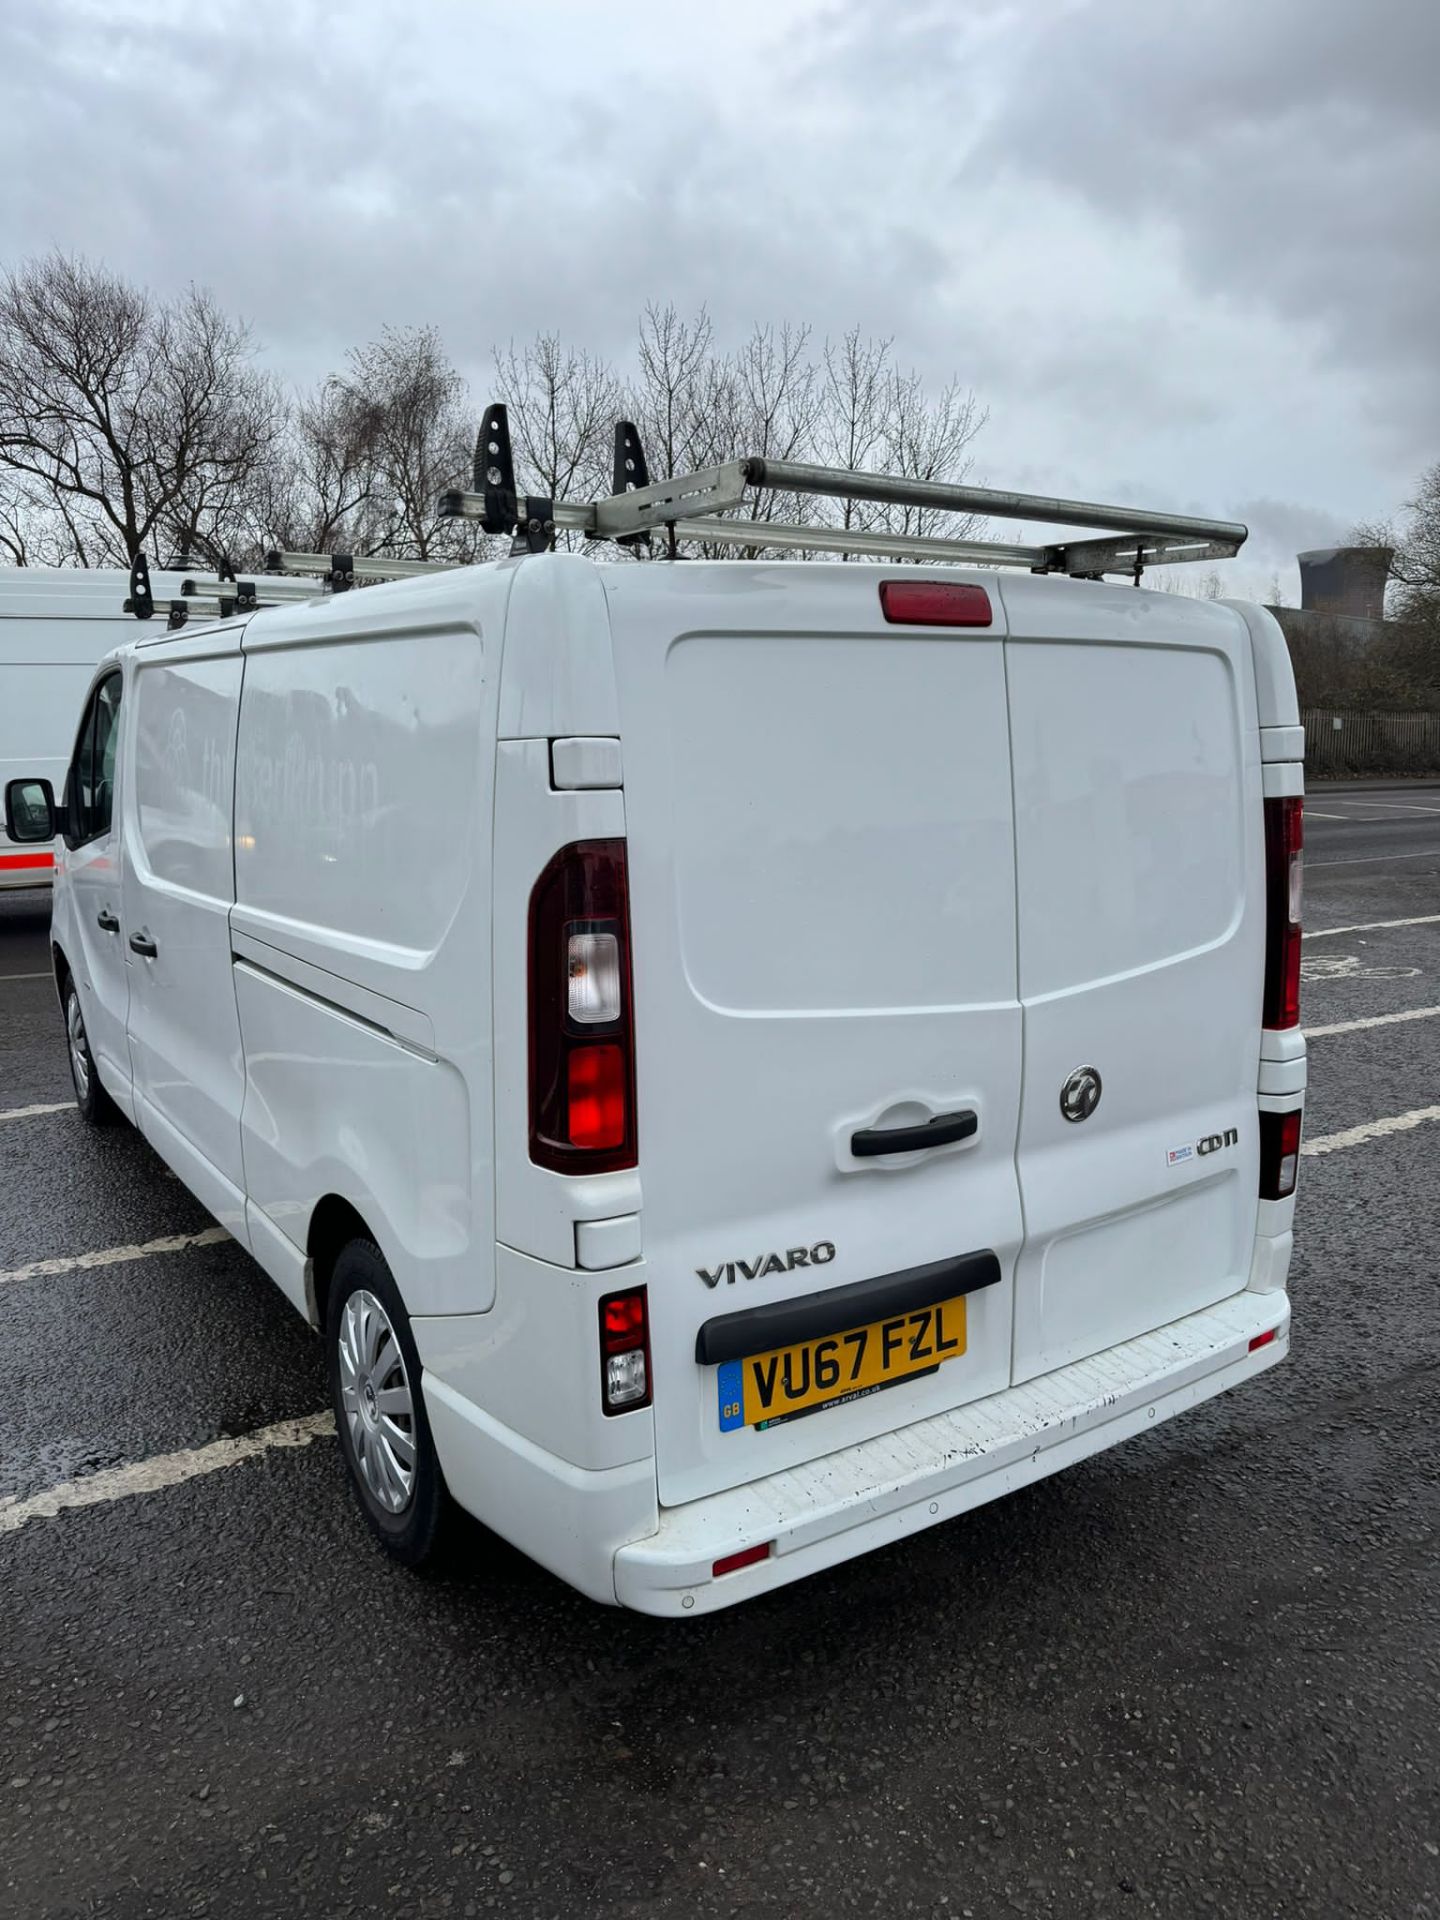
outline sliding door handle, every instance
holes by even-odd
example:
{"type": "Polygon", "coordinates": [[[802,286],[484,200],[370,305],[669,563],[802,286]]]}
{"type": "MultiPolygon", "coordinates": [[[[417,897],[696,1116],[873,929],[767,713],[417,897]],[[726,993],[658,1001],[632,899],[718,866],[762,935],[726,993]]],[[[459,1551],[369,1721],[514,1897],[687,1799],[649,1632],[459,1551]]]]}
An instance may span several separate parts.
{"type": "Polygon", "coordinates": [[[972,1137],[978,1130],[978,1116],[974,1110],[962,1110],[953,1113],[940,1115],[922,1124],[889,1128],[866,1128],[854,1133],[851,1140],[852,1154],[861,1158],[913,1152],[950,1144],[972,1137]]]}
{"type": "Polygon", "coordinates": [[[103,907],[97,914],[97,923],[101,929],[109,933],[118,933],[120,925],[118,918],[103,907]]]}
{"type": "Polygon", "coordinates": [[[128,944],[132,951],[146,958],[153,958],[157,956],[158,950],[156,944],[147,933],[143,931],[130,935],[128,944]]]}

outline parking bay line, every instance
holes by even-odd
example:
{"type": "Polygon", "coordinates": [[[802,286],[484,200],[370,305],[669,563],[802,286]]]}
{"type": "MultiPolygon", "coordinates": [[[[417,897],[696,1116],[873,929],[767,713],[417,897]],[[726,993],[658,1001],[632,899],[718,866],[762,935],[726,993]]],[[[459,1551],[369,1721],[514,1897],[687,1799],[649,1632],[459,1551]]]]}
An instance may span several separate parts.
{"type": "Polygon", "coordinates": [[[1306,940],[1435,923],[1440,922],[1440,913],[1369,923],[1362,923],[1334,928],[1306,930],[1301,937],[1306,940]]]}
{"type": "Polygon", "coordinates": [[[1426,1124],[1440,1122],[1440,1104],[1373,1121],[1302,1142],[1302,1155],[1321,1155],[1343,1150],[1426,1124]]]}
{"type": "Polygon", "coordinates": [[[180,1252],[229,1240],[231,1236],[221,1227],[215,1226],[192,1233],[162,1237],[145,1243],[124,1245],[70,1256],[42,1259],[8,1271],[0,1272],[0,1286],[82,1270],[93,1269],[140,1260],[154,1255],[180,1252]]]}
{"type": "Polygon", "coordinates": [[[17,1532],[32,1520],[56,1517],[62,1510],[106,1504],[173,1486],[258,1456],[276,1448],[299,1448],[334,1433],[334,1416],[329,1411],[283,1421],[255,1431],[104,1470],[78,1480],[64,1482],[29,1497],[0,1500],[0,1535],[17,1532]]]}
{"type": "Polygon", "coordinates": [[[1435,858],[1440,855],[1440,848],[1431,848],[1408,853],[1380,854],[1372,856],[1349,856],[1322,860],[1306,859],[1306,870],[1340,864],[1364,864],[1387,863],[1418,858],[1435,858]]]}
{"type": "MultiPolygon", "coordinates": [[[[298,1448],[335,1433],[333,1413],[327,1411],[284,1421],[245,1434],[107,1469],[77,1481],[64,1482],[29,1497],[0,1499],[0,1534],[16,1532],[32,1520],[55,1517],[63,1510],[110,1503],[144,1493],[161,1490],[259,1456],[275,1448],[298,1448]]],[[[1339,1151],[1440,1120],[1439,1104],[1380,1119],[1303,1142],[1302,1155],[1317,1156],[1339,1151]]],[[[19,1273],[72,1269],[81,1264],[104,1264],[154,1251],[178,1250],[183,1245],[206,1244],[229,1237],[218,1227],[197,1235],[149,1243],[148,1248],[112,1249],[108,1253],[59,1262],[41,1262],[19,1273]]],[[[0,1281],[15,1277],[0,1274],[0,1281]]]]}
{"type": "MultiPolygon", "coordinates": [[[[135,1460],[124,1467],[107,1467],[80,1480],[66,1480],[24,1500],[0,1500],[0,1534],[11,1534],[32,1521],[52,1519],[69,1507],[98,1507],[139,1494],[150,1494],[280,1448],[299,1448],[334,1432],[334,1414],[323,1411],[201,1446],[135,1460]]],[[[142,1246],[112,1246],[99,1254],[80,1254],[69,1260],[42,1260],[0,1275],[0,1283],[47,1273],[68,1273],[77,1267],[100,1267],[155,1254],[172,1254],[190,1246],[210,1246],[229,1237],[222,1227],[209,1227],[203,1232],[147,1242],[142,1246]]],[[[1335,1133],[1324,1133],[1302,1144],[1301,1154],[1333,1154],[1440,1120],[1440,1106],[1418,1106],[1409,1112],[1373,1119],[1335,1133]]]]}
{"type": "Polygon", "coordinates": [[[0,1123],[42,1116],[64,1111],[74,1111],[75,1104],[73,1099],[59,1103],[43,1104],[35,1104],[14,1109],[0,1111],[0,1123]]]}
{"type": "Polygon", "coordinates": [[[1440,1005],[1406,1010],[1317,1027],[1306,1027],[1305,1032],[1307,1040],[1440,1016],[1440,1005]]]}

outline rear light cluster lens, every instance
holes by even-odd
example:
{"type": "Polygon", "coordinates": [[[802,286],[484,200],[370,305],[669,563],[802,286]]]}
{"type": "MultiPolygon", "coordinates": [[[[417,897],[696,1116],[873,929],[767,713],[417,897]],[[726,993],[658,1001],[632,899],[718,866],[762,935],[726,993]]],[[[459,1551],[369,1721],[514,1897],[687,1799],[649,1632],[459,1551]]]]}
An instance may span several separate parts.
{"type": "Polygon", "coordinates": [[[599,1323],[602,1376],[602,1407],[607,1415],[631,1411],[651,1404],[647,1290],[641,1287],[603,1297],[599,1304],[599,1323]]]}
{"type": "Polygon", "coordinates": [[[981,585],[917,580],[884,580],[878,589],[885,621],[894,624],[959,627],[989,627],[993,620],[987,590],[981,585]]]}
{"type": "Polygon", "coordinates": [[[1259,1193],[1261,1199],[1282,1200],[1294,1193],[1297,1183],[1302,1121],[1301,1109],[1282,1113],[1262,1110],[1259,1115],[1260,1129],[1260,1160],[1259,1193]]]}
{"type": "Polygon", "coordinates": [[[635,1082],[626,841],[614,839],[572,843],[550,861],[532,891],[529,920],[529,1009],[530,1149],[533,1162],[562,1173],[611,1171],[636,1165],[635,1082]]]}
{"type": "Polygon", "coordinates": [[[1303,853],[1303,800],[1298,795],[1265,800],[1267,892],[1267,942],[1262,1025],[1270,1029],[1294,1028],[1299,1022],[1303,853]]]}

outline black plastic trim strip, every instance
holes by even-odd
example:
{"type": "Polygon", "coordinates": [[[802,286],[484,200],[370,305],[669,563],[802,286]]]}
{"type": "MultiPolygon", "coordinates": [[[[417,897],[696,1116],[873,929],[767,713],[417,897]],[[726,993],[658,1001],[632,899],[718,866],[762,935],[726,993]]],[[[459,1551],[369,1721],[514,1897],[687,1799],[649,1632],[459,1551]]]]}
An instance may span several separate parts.
{"type": "Polygon", "coordinates": [[[978,1291],[1001,1281],[1000,1262],[992,1250],[981,1250],[878,1277],[712,1318],[701,1325],[696,1338],[696,1360],[699,1365],[715,1365],[822,1337],[931,1306],[955,1296],[978,1291]]]}

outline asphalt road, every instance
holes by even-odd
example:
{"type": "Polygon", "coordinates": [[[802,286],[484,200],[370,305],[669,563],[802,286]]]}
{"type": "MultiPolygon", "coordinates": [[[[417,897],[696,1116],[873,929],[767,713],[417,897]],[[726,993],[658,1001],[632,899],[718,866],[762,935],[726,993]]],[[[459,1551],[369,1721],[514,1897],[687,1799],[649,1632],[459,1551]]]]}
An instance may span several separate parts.
{"type": "Polygon", "coordinates": [[[79,1480],[102,1492],[138,1464],[313,1414],[325,1400],[318,1345],[244,1254],[227,1242],[9,1278],[34,1264],[205,1230],[207,1217],[133,1133],[88,1134],[73,1112],[45,953],[44,897],[0,897],[0,1903],[6,1916],[468,1915],[1153,1914],[1433,1916],[1440,1912],[1440,1315],[1440,1126],[1413,1119],[1440,1100],[1440,787],[1319,790],[1310,804],[1305,1009],[1313,1040],[1307,1139],[1402,1116],[1407,1124],[1304,1161],[1291,1361],[1239,1392],[976,1514],[734,1612],[674,1627],[594,1607],[476,1528],[461,1570],[420,1580],[385,1564],[352,1514],[332,1440],[269,1446],[220,1472],[6,1528],[4,1502],[79,1480]]]}

